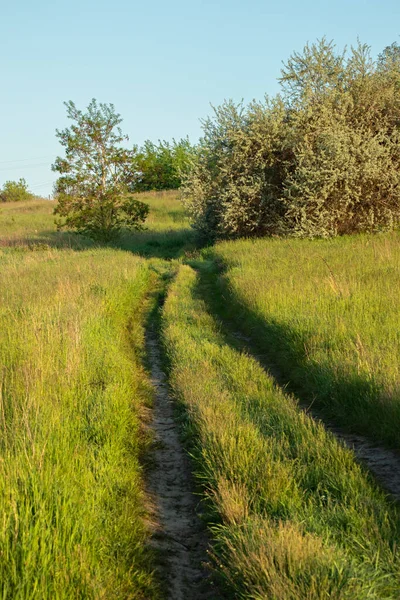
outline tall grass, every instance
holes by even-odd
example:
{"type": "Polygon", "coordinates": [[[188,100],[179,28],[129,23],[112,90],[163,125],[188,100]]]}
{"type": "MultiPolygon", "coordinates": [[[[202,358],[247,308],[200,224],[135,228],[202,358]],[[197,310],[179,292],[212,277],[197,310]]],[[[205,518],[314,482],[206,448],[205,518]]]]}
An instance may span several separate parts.
{"type": "Polygon", "coordinates": [[[179,199],[177,191],[172,190],[168,191],[146,192],[138,194],[138,199],[150,206],[150,212],[145,224],[145,231],[137,233],[133,232],[126,233],[118,243],[120,247],[140,254],[147,257],[155,257],[169,259],[183,257],[187,251],[192,251],[195,247],[195,232],[190,228],[189,220],[179,199]]]}
{"type": "Polygon", "coordinates": [[[292,384],[299,396],[309,403],[317,402],[329,416],[350,429],[367,435],[390,446],[400,448],[400,362],[400,339],[399,335],[400,307],[398,292],[400,277],[400,233],[375,236],[360,236],[339,238],[332,240],[245,240],[219,244],[207,254],[224,266],[225,271],[219,280],[219,292],[225,299],[224,315],[236,322],[236,326],[246,332],[277,365],[283,377],[292,384]]]}
{"type": "MultiPolygon", "coordinates": [[[[195,234],[189,225],[189,221],[180,202],[176,191],[148,192],[138,194],[138,199],[149,205],[150,209],[149,215],[146,221],[144,231],[136,232],[123,232],[119,239],[111,246],[128,250],[146,257],[153,257],[170,259],[180,257],[195,247],[195,234]]],[[[36,201],[7,203],[0,204],[0,248],[9,248],[21,250],[41,250],[53,247],[60,248],[70,248],[78,250],[94,247],[94,243],[88,238],[66,231],[57,232],[53,213],[55,205],[55,201],[35,200],[36,201]]]]}
{"type": "Polygon", "coordinates": [[[158,586],[152,571],[152,555],[148,548],[147,500],[143,492],[142,453],[146,452],[148,441],[142,426],[151,402],[152,390],[143,368],[145,320],[155,301],[154,293],[160,282],[159,274],[168,274],[170,265],[156,257],[171,258],[180,254],[191,244],[191,234],[175,193],[147,193],[140,197],[151,206],[145,232],[125,233],[115,245],[97,249],[90,240],[72,233],[56,231],[53,214],[54,202],[44,201],[9,203],[0,207],[0,507],[3,516],[0,525],[0,567],[1,597],[7,599],[52,598],[152,598],[158,596],[158,586]],[[150,260],[141,259],[138,254],[146,255],[150,260]]]}
{"type": "Polygon", "coordinates": [[[5,247],[9,245],[14,246],[20,243],[24,240],[38,238],[42,232],[50,229],[55,231],[54,219],[52,215],[55,203],[53,201],[37,200],[33,200],[25,202],[13,202],[0,204],[0,247],[5,247]]]}
{"type": "Polygon", "coordinates": [[[352,452],[340,446],[332,435],[302,412],[291,398],[278,390],[256,361],[226,345],[216,323],[207,312],[199,294],[198,278],[190,267],[182,266],[167,298],[163,318],[163,333],[170,363],[172,387],[187,413],[186,431],[191,443],[198,477],[206,496],[215,539],[214,564],[230,589],[230,597],[285,600],[396,598],[400,597],[400,560],[396,549],[400,539],[399,514],[355,461],[352,452]]]}
{"type": "Polygon", "coordinates": [[[141,430],[141,416],[151,400],[151,389],[141,365],[144,321],[149,308],[149,292],[155,282],[155,276],[141,259],[125,252],[110,249],[79,251],[46,249],[39,252],[0,252],[0,512],[0,567],[1,597],[5,599],[152,598],[156,594],[151,555],[146,547],[145,506],[139,457],[147,442],[141,430]]]}

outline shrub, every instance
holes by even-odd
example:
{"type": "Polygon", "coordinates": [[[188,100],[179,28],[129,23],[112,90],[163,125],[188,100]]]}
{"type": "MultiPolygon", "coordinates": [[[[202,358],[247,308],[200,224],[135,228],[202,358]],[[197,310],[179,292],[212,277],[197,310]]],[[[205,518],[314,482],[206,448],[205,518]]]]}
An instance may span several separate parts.
{"type": "Polygon", "coordinates": [[[259,235],[273,233],[276,229],[283,214],[279,197],[282,192],[282,175],[279,170],[285,167],[279,158],[281,142],[281,133],[285,126],[284,122],[285,112],[281,99],[271,102],[267,99],[265,103],[254,103],[246,108],[241,104],[226,102],[215,110],[214,118],[209,118],[203,122],[204,137],[201,142],[196,163],[184,183],[183,190],[184,201],[194,219],[195,227],[206,235],[259,235]]]}
{"type": "Polygon", "coordinates": [[[347,233],[390,229],[400,221],[400,99],[400,48],[395,44],[386,48],[376,61],[372,61],[368,46],[360,44],[347,55],[337,53],[333,44],[324,39],[315,44],[306,46],[301,54],[295,53],[284,66],[281,79],[282,95],[246,106],[227,102],[214,110],[214,115],[203,122],[204,135],[201,141],[194,166],[184,180],[183,198],[197,229],[208,237],[286,234],[307,237],[326,237],[347,233]]]}
{"type": "Polygon", "coordinates": [[[65,227],[86,235],[96,240],[109,241],[118,235],[122,229],[141,229],[149,211],[149,206],[133,198],[132,192],[133,166],[133,151],[125,149],[122,144],[127,140],[127,136],[123,135],[119,126],[122,121],[120,115],[116,113],[113,105],[100,103],[93,99],[85,112],[79,111],[72,101],[66,102],[67,116],[74,122],[71,127],[57,132],[57,136],[65,150],[65,157],[57,157],[52,169],[61,175],[55,185],[55,194],[58,202],[54,212],[60,217],[57,223],[59,229],[65,227]]]}
{"type": "Polygon", "coordinates": [[[28,186],[25,179],[22,178],[17,181],[6,181],[3,187],[0,191],[0,202],[8,202],[25,201],[33,199],[34,195],[28,190],[28,186]]]}

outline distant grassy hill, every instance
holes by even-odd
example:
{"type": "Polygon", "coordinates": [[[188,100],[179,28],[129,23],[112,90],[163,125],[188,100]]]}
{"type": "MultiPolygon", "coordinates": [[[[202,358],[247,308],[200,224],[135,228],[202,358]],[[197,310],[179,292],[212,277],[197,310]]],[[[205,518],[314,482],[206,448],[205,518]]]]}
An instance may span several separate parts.
{"type": "MultiPolygon", "coordinates": [[[[183,250],[193,246],[194,233],[190,228],[188,219],[178,199],[177,191],[167,191],[165,192],[150,192],[139,194],[137,198],[150,205],[150,213],[145,225],[145,232],[128,232],[114,246],[150,257],[155,256],[161,258],[173,258],[182,254],[183,250]]],[[[0,248],[14,247],[43,248],[48,247],[81,249],[95,246],[93,242],[87,238],[68,232],[57,232],[53,213],[55,201],[35,200],[27,202],[3,203],[0,207],[0,248]]]]}

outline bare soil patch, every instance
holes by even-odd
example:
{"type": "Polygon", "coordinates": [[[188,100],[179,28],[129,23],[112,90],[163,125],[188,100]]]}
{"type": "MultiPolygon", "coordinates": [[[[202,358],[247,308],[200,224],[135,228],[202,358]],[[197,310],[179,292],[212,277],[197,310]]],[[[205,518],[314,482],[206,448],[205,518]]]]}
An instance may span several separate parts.
{"type": "Polygon", "coordinates": [[[155,435],[154,454],[154,466],[149,473],[148,482],[148,490],[154,503],[156,525],[154,529],[152,544],[162,554],[163,562],[159,569],[168,589],[167,598],[173,600],[216,600],[220,598],[212,583],[209,572],[206,566],[209,542],[205,526],[198,515],[200,496],[196,494],[195,486],[190,467],[190,460],[181,444],[178,426],[174,418],[174,403],[169,393],[165,373],[163,372],[159,340],[154,329],[150,328],[147,333],[147,349],[151,370],[151,380],[155,390],[153,417],[151,425],[155,435]]]}

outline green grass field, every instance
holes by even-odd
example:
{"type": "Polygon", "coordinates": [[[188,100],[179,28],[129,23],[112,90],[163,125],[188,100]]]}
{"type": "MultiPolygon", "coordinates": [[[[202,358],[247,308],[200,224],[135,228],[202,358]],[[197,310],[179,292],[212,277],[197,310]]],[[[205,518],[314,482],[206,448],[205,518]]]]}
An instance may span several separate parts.
{"type": "Polygon", "coordinates": [[[0,529],[0,575],[4,598],[104,598],[149,597],[153,588],[150,559],[144,544],[146,533],[143,523],[144,504],[139,456],[145,441],[141,433],[140,414],[151,402],[151,393],[139,360],[143,349],[143,328],[154,278],[141,259],[119,251],[93,250],[82,252],[49,250],[40,252],[8,253],[0,257],[1,310],[0,315],[1,411],[0,507],[4,517],[0,529]]]}
{"type": "MultiPolygon", "coordinates": [[[[123,234],[116,247],[139,254],[149,258],[154,257],[165,259],[177,258],[194,248],[194,232],[190,228],[189,221],[183,210],[175,192],[168,191],[164,192],[151,192],[140,194],[140,199],[151,207],[144,231],[123,234]]],[[[54,201],[38,200],[36,201],[0,204],[0,248],[33,249],[59,248],[84,249],[93,247],[94,243],[87,238],[64,231],[58,232],[55,227],[53,212],[55,205],[54,201]]]]}
{"type": "Polygon", "coordinates": [[[400,234],[394,233],[372,236],[339,237],[333,240],[266,240],[230,242],[219,244],[209,252],[209,256],[220,264],[224,272],[216,283],[222,293],[230,299],[228,310],[230,318],[255,340],[261,350],[267,354],[305,402],[321,406],[329,417],[352,431],[362,433],[389,446],[400,448],[400,398],[399,394],[400,312],[398,289],[400,278],[400,234]]]}
{"type": "Polygon", "coordinates": [[[153,206],[146,232],[124,237],[122,247],[99,248],[84,238],[55,230],[52,201],[38,201],[2,205],[0,212],[0,431],[0,506],[3,517],[0,529],[0,573],[2,598],[149,598],[157,596],[158,583],[154,579],[152,553],[148,550],[147,511],[140,456],[146,451],[148,440],[143,431],[144,420],[152,401],[152,390],[143,367],[145,322],[154,306],[162,260],[140,258],[140,253],[152,256],[179,253],[184,245],[190,242],[182,209],[173,194],[147,194],[145,200],[153,206]]]}
{"type": "Polygon", "coordinates": [[[183,266],[170,290],[165,306],[163,327],[170,364],[172,386],[185,411],[186,432],[196,464],[195,468],[206,497],[216,544],[214,551],[216,567],[237,598],[266,599],[398,598],[400,594],[400,558],[397,552],[400,530],[399,514],[366,473],[356,464],[353,453],[340,445],[333,436],[299,409],[293,399],[277,388],[256,361],[228,345],[218,324],[207,311],[201,296],[201,280],[189,266],[183,266]]]}
{"type": "Polygon", "coordinates": [[[151,508],[145,492],[146,470],[151,454],[151,435],[148,425],[154,393],[146,367],[145,331],[149,322],[159,328],[172,394],[177,401],[182,440],[190,454],[212,540],[211,562],[227,598],[290,600],[346,599],[397,600],[400,596],[400,522],[398,509],[343,445],[299,408],[293,392],[303,402],[319,405],[328,416],[349,429],[399,448],[399,409],[398,394],[399,314],[397,292],[400,270],[398,233],[320,241],[263,239],[226,242],[200,250],[175,192],[141,194],[151,208],[145,231],[123,235],[119,242],[101,247],[80,236],[55,230],[52,201],[0,205],[0,510],[0,585],[2,599],[158,599],[167,597],[154,550],[149,549],[151,508]],[[234,332],[248,335],[255,350],[268,357],[290,386],[287,391],[280,389],[255,360],[237,348],[234,332]],[[162,310],[156,309],[163,294],[167,298],[162,310]]]}

